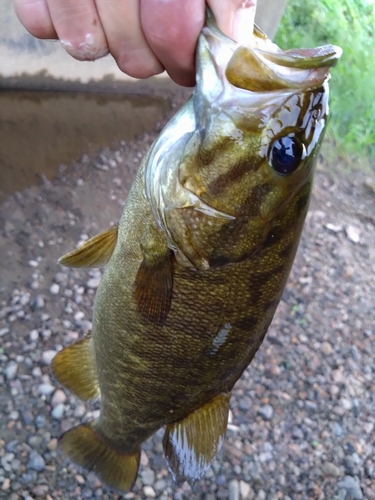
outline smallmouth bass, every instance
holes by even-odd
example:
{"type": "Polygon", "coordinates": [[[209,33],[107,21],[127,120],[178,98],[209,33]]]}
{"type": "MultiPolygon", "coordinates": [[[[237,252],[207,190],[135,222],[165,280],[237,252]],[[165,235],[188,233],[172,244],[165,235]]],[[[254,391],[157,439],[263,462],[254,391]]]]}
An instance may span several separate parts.
{"type": "Polygon", "coordinates": [[[294,259],[308,206],[315,162],[326,125],[328,110],[328,81],[330,67],[340,58],[341,49],[331,46],[303,50],[281,51],[256,27],[251,46],[240,45],[222,34],[209,11],[197,47],[197,84],[192,97],[166,126],[144,159],[131,189],[119,225],[109,229],[60,259],[62,265],[74,267],[106,267],[95,298],[92,332],[85,338],[59,352],[51,363],[55,377],[68,389],[84,401],[101,396],[100,417],[93,422],[71,429],[62,436],[59,446],[75,463],[96,473],[105,484],[122,491],[130,491],[137,477],[141,443],[166,424],[163,444],[169,467],[176,481],[200,479],[220,448],[225,437],[231,390],[261,345],[279,302],[294,259]]]}

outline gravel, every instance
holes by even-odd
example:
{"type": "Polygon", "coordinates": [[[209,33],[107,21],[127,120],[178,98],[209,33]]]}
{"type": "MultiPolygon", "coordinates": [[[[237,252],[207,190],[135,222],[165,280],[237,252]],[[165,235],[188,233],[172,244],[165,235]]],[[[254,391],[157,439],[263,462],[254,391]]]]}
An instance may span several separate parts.
{"type": "MultiPolygon", "coordinates": [[[[57,178],[8,197],[0,207],[0,245],[2,249],[2,272],[0,291],[0,497],[8,500],[125,499],[196,500],[235,499],[274,500],[375,500],[375,243],[374,192],[367,188],[368,176],[357,171],[349,176],[343,174],[341,162],[319,163],[313,199],[293,271],[272,325],[260,350],[233,390],[230,423],[223,448],[202,480],[193,485],[174,485],[162,453],[162,429],[144,444],[139,474],[133,492],[126,495],[111,492],[92,474],[80,471],[60,454],[57,447],[58,437],[73,426],[97,417],[98,403],[84,403],[58,385],[51,374],[50,363],[57,352],[83,336],[91,326],[93,298],[101,276],[100,270],[71,270],[58,267],[57,258],[118,220],[133,176],[145,152],[161,127],[160,122],[152,133],[147,133],[133,141],[102,150],[61,169],[57,178]]],[[[181,95],[168,95],[174,105],[179,105],[181,95]]]]}

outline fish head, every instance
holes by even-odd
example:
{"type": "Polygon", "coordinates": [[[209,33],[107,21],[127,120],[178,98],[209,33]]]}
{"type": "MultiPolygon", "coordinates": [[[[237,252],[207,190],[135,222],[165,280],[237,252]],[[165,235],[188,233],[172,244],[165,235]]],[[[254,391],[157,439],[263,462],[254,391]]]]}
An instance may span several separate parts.
{"type": "Polygon", "coordinates": [[[173,126],[175,133],[181,128],[180,138],[171,149],[179,148],[179,157],[175,157],[162,181],[162,201],[158,207],[158,217],[179,260],[199,268],[209,267],[219,262],[240,260],[258,249],[275,224],[280,225],[284,212],[300,206],[301,210],[294,215],[304,223],[315,163],[327,123],[328,111],[328,82],[330,69],[341,55],[341,49],[334,46],[284,51],[272,42],[256,26],[250,45],[242,45],[225,36],[216,26],[210,12],[197,45],[197,83],[192,99],[173,126]],[[296,202],[302,198],[306,201],[303,207],[296,202]]]}

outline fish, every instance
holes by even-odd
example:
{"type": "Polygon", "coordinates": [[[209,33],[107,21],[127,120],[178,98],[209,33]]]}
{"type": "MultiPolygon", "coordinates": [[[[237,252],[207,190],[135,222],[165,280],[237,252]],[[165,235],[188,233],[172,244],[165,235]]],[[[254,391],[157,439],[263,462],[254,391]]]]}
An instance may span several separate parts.
{"type": "Polygon", "coordinates": [[[200,480],[221,448],[226,434],[231,391],[262,343],[282,295],[298,246],[309,203],[315,165],[328,118],[328,82],[330,70],[341,55],[341,49],[332,45],[311,49],[281,50],[255,25],[250,43],[240,44],[224,35],[218,28],[212,14],[208,9],[197,47],[196,86],[191,97],[169,122],[146,154],[133,183],[120,222],[59,259],[61,265],[78,268],[105,267],[94,301],[92,330],[82,339],[58,352],[52,362],[52,370],[57,380],[81,400],[88,401],[100,397],[100,415],[94,420],[68,430],[60,439],[60,449],[78,466],[95,472],[102,482],[118,491],[130,491],[137,477],[142,443],[165,425],[163,445],[169,469],[176,482],[200,480]]]}

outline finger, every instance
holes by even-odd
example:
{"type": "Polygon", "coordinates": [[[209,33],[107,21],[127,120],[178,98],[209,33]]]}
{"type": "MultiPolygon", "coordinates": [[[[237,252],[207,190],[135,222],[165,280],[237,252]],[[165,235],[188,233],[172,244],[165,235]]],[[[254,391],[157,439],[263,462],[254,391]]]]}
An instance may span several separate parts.
{"type": "Polygon", "coordinates": [[[75,58],[81,60],[94,60],[104,56],[108,53],[108,48],[106,39],[102,25],[95,5],[94,0],[48,0],[49,11],[59,39],[66,50],[75,58]]]}
{"type": "Polygon", "coordinates": [[[165,69],[149,46],[141,28],[139,0],[96,0],[97,9],[105,31],[109,48],[119,67],[122,71],[135,78],[145,78],[162,72],[165,69]]]}
{"type": "Polygon", "coordinates": [[[195,82],[195,50],[199,34],[204,24],[205,8],[204,0],[175,1],[171,0],[141,0],[141,20],[144,33],[148,43],[171,77],[176,83],[187,86],[193,86],[195,82]]]}
{"type": "Polygon", "coordinates": [[[13,0],[14,9],[20,21],[27,30],[35,37],[43,39],[54,39],[58,37],[54,28],[46,0],[13,0]]]}
{"type": "Polygon", "coordinates": [[[253,34],[254,21],[256,6],[256,0],[207,0],[207,1],[213,13],[219,28],[224,34],[238,42],[246,44],[251,42],[253,34]]]}

